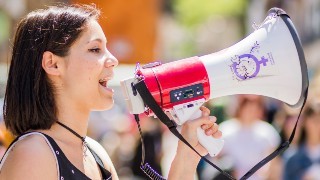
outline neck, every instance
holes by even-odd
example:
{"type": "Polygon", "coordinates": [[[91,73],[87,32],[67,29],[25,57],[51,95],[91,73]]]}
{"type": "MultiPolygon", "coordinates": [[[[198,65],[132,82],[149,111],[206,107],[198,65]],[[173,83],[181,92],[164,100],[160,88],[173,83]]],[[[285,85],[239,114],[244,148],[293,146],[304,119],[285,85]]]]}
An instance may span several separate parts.
{"type": "MultiPolygon", "coordinates": [[[[79,107],[75,102],[75,104],[69,103],[63,102],[65,103],[58,103],[58,109],[57,120],[59,121],[70,128],[81,136],[85,137],[87,132],[88,126],[88,122],[90,111],[91,110],[79,107]]],[[[58,128],[64,128],[59,125],[55,127],[58,128]]],[[[75,136],[72,134],[71,134],[71,135],[75,136]]]]}
{"type": "Polygon", "coordinates": [[[246,127],[249,126],[250,126],[255,123],[258,119],[249,117],[240,117],[238,118],[242,125],[246,127]]]}
{"type": "Polygon", "coordinates": [[[67,126],[80,135],[80,136],[85,137],[87,132],[88,126],[88,121],[89,115],[81,115],[79,111],[78,114],[65,114],[65,113],[60,115],[60,117],[58,114],[58,121],[62,123],[67,126]]]}

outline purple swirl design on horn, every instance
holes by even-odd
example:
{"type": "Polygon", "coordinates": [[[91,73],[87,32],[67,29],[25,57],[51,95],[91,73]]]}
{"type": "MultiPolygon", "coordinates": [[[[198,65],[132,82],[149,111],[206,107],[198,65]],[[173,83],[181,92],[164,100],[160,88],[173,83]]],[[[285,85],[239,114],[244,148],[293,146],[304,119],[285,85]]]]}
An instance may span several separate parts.
{"type": "Polygon", "coordinates": [[[258,74],[259,73],[261,64],[264,66],[266,66],[268,61],[269,60],[262,56],[260,60],[253,55],[251,54],[243,54],[239,56],[236,57],[238,57],[236,63],[234,60],[231,66],[234,73],[239,79],[240,80],[245,80],[247,79],[256,77],[258,74]]]}

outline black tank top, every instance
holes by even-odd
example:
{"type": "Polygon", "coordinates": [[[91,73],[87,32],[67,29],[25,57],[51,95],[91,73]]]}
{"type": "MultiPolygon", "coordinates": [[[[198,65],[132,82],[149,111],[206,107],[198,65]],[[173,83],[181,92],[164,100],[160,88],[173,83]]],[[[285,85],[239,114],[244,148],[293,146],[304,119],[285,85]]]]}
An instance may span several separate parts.
{"type": "MultiPolygon", "coordinates": [[[[4,162],[3,162],[6,158],[8,154],[8,153],[15,143],[27,136],[33,134],[39,134],[43,135],[43,136],[50,145],[50,147],[54,154],[57,162],[58,175],[59,180],[90,180],[90,178],[88,177],[82,172],[73,165],[67,158],[56,142],[55,143],[54,139],[47,135],[43,133],[35,132],[30,132],[19,136],[11,143],[6,152],[2,158],[0,162],[0,170],[4,162]]],[[[97,154],[88,146],[88,148],[94,157],[98,165],[102,175],[102,180],[111,180],[111,173],[107,170],[105,169],[103,164],[101,160],[97,154]]]]}

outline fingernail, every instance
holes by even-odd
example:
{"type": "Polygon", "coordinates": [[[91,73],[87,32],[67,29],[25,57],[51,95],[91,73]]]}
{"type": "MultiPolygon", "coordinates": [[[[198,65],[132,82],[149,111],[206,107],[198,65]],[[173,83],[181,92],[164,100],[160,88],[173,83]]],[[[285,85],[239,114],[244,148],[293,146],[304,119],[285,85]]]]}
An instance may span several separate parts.
{"type": "Polygon", "coordinates": [[[222,137],[222,135],[221,131],[216,131],[218,132],[214,133],[214,137],[218,138],[222,137]]]}
{"type": "Polygon", "coordinates": [[[207,135],[211,135],[213,131],[211,129],[207,131],[206,132],[207,135]]]}
{"type": "Polygon", "coordinates": [[[216,122],[217,119],[215,118],[217,117],[211,116],[210,119],[211,121],[216,122]]]}

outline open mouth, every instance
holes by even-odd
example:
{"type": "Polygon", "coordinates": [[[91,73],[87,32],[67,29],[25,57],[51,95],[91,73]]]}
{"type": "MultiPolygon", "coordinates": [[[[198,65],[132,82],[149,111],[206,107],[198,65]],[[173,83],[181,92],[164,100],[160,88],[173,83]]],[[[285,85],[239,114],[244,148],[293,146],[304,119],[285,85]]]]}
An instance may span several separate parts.
{"type": "Polygon", "coordinates": [[[107,79],[100,79],[99,82],[99,84],[103,86],[103,87],[107,87],[107,79]]]}

